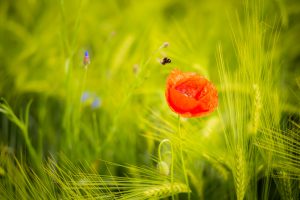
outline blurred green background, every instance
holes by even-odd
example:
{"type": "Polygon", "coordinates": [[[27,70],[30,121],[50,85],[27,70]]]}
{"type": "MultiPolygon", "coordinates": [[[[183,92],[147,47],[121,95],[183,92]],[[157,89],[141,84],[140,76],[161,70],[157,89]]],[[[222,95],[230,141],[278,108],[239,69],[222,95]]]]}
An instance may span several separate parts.
{"type": "MultiPolygon", "coordinates": [[[[222,95],[222,84],[217,62],[218,52],[218,45],[221,45],[227,70],[232,73],[238,68],[237,49],[235,45],[235,36],[241,34],[247,42],[248,33],[256,35],[255,30],[249,29],[248,9],[257,8],[259,13],[258,24],[263,26],[262,31],[266,45],[272,42],[274,32],[279,34],[272,59],[274,70],[280,72],[279,78],[274,79],[282,98],[282,120],[292,119],[299,123],[300,53],[299,37],[300,33],[300,2],[296,0],[270,0],[250,2],[237,0],[224,1],[220,0],[192,0],[184,1],[178,0],[144,1],[122,0],[1,0],[0,5],[0,96],[8,102],[17,117],[22,116],[25,120],[26,106],[32,101],[28,117],[28,137],[24,135],[15,122],[5,115],[0,115],[0,146],[2,154],[14,156],[34,169],[49,157],[59,160],[58,155],[62,153],[73,163],[84,162],[98,170],[98,159],[121,164],[155,166],[152,156],[157,156],[158,143],[155,126],[167,130],[157,118],[165,120],[176,127],[176,116],[167,105],[164,94],[166,77],[172,69],[177,68],[183,71],[193,71],[203,75],[214,83],[222,95]],[[83,61],[85,51],[89,51],[90,65],[84,66],[83,61]],[[160,60],[164,57],[168,57],[173,61],[166,65],[161,65],[160,60]],[[35,153],[29,153],[27,137],[35,153]],[[162,46],[165,42],[169,43],[167,47],[162,46]],[[35,165],[31,163],[30,159],[34,160],[35,165]]],[[[190,160],[194,165],[194,174],[205,169],[206,184],[209,189],[204,191],[204,195],[192,198],[216,199],[233,189],[233,184],[223,183],[201,160],[190,160]],[[219,184],[224,186],[222,192],[213,194],[219,184]],[[203,167],[197,168],[198,163],[203,167]]],[[[210,118],[190,119],[185,126],[198,133],[208,123],[213,124],[212,129],[217,130],[218,125],[213,125],[219,113],[215,112],[210,118]]],[[[217,136],[206,144],[208,150],[210,144],[225,146],[223,137],[217,136]]],[[[1,169],[6,173],[5,156],[1,156],[1,169]]],[[[111,174],[116,175],[123,174],[115,167],[111,174]]],[[[278,191],[272,182],[270,191],[278,191]]],[[[224,199],[235,199],[234,195],[228,195],[224,199]]],[[[256,67],[248,66],[253,69],[254,77],[256,67]]],[[[267,86],[271,80],[265,79],[267,86]]],[[[264,76],[260,83],[264,84],[264,76]]],[[[264,55],[271,53],[266,50],[264,55]]]]}

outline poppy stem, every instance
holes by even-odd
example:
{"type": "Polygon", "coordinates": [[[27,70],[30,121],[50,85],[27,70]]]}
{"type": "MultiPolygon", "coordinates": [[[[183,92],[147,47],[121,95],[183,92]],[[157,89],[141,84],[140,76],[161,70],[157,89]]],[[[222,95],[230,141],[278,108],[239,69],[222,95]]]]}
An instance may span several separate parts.
{"type": "MultiPolygon", "coordinates": [[[[180,158],[181,160],[182,168],[185,181],[186,184],[189,189],[189,182],[186,170],[185,162],[183,154],[182,140],[183,138],[181,130],[181,122],[180,115],[178,115],[178,126],[179,142],[180,158]]],[[[190,200],[191,196],[190,195],[190,191],[188,194],[188,199],[190,200]]]]}

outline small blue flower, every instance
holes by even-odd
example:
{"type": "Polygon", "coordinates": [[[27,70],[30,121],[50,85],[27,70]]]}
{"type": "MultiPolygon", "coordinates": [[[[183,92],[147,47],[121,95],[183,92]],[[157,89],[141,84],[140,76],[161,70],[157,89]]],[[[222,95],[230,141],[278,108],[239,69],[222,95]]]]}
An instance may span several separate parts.
{"type": "Polygon", "coordinates": [[[85,51],[84,56],[83,64],[86,66],[90,64],[90,59],[88,51],[85,51]]]}
{"type": "Polygon", "coordinates": [[[92,101],[91,107],[92,109],[96,109],[100,107],[102,104],[102,102],[100,98],[99,97],[95,97],[93,103],[92,101]]]}
{"type": "Polygon", "coordinates": [[[81,102],[84,102],[88,100],[86,99],[88,99],[90,95],[89,92],[84,92],[81,97],[81,102]]]}
{"type": "Polygon", "coordinates": [[[101,98],[96,95],[95,93],[86,91],[82,93],[81,98],[81,102],[85,107],[89,107],[94,110],[95,109],[99,108],[100,106],[101,108],[102,102],[101,98]]]}

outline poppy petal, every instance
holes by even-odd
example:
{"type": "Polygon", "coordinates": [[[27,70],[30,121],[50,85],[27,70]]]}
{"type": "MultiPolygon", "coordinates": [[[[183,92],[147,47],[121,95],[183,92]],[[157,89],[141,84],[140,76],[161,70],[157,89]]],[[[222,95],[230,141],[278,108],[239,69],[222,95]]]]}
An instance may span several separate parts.
{"type": "Polygon", "coordinates": [[[173,111],[185,117],[193,117],[202,116],[214,111],[217,106],[218,102],[218,94],[216,89],[212,83],[211,83],[205,78],[192,72],[188,72],[184,73],[178,70],[173,70],[170,74],[167,80],[166,97],[168,104],[173,111]]]}

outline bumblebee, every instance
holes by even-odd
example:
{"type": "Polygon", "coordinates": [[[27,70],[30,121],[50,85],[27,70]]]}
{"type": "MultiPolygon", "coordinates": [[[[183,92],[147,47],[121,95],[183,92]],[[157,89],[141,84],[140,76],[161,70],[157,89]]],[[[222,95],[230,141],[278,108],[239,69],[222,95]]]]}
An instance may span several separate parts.
{"type": "Polygon", "coordinates": [[[171,59],[166,57],[165,57],[159,62],[163,65],[170,63],[171,63],[171,59]]]}

